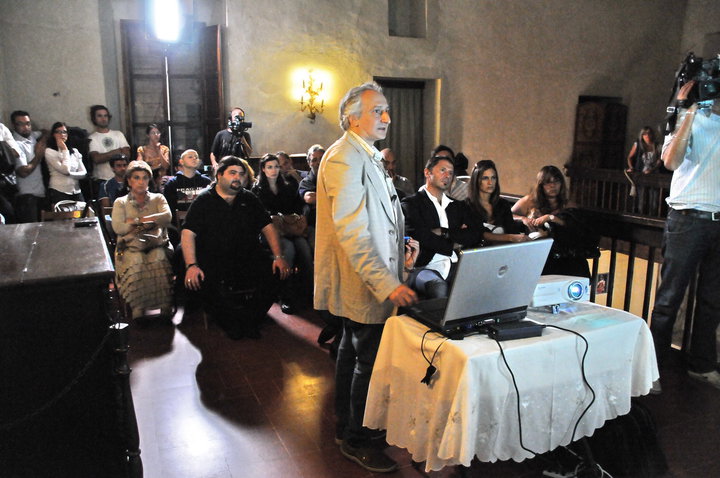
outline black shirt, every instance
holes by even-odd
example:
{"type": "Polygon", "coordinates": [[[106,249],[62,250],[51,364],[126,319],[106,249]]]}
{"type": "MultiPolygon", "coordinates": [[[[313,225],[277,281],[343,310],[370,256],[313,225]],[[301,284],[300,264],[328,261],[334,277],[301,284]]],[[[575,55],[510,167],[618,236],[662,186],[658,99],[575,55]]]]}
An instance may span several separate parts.
{"type": "Polygon", "coordinates": [[[213,280],[242,276],[251,277],[256,267],[266,267],[270,269],[270,255],[262,248],[259,236],[263,228],[272,222],[270,217],[256,196],[250,192],[243,189],[239,191],[232,204],[227,203],[216,191],[216,184],[201,193],[190,206],[183,227],[196,233],[196,260],[207,276],[206,279],[213,280]]]}
{"type": "Polygon", "coordinates": [[[167,200],[174,217],[176,210],[186,211],[195,198],[211,183],[211,179],[205,175],[201,174],[196,174],[191,178],[186,177],[182,172],[177,172],[176,175],[169,179],[164,188],[163,193],[167,200]]]}
{"type": "MultiPolygon", "coordinates": [[[[233,143],[235,140],[232,133],[226,129],[217,132],[212,144],[211,151],[218,162],[226,155],[234,155],[247,160],[247,156],[242,148],[240,147],[239,143],[240,137],[237,138],[238,144],[233,151],[233,143]]],[[[242,135],[250,146],[252,146],[250,134],[244,131],[242,135]]]]}

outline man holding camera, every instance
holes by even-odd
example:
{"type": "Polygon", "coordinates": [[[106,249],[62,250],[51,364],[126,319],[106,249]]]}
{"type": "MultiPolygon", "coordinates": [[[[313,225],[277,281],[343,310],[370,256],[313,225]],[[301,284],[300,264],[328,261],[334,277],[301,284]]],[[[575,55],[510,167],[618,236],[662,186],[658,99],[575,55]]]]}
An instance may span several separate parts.
{"type": "Polygon", "coordinates": [[[245,112],[239,107],[233,107],[228,116],[228,127],[218,132],[215,137],[211,147],[210,159],[213,169],[216,169],[219,161],[225,156],[232,155],[245,159],[249,158],[252,151],[250,134],[246,131],[253,124],[245,122],[245,112]]]}
{"type": "MultiPolygon", "coordinates": [[[[708,100],[700,103],[688,99],[696,82],[692,79],[680,89],[677,96],[678,104],[689,107],[685,113],[680,115],[679,127],[666,137],[662,157],[665,167],[674,172],[667,202],[671,209],[667,218],[663,240],[664,261],[661,274],[661,284],[657,292],[651,325],[657,355],[661,365],[670,348],[674,322],[689,282],[698,267],[697,305],[693,326],[689,356],[688,376],[720,389],[720,374],[717,369],[716,332],[720,319],[720,304],[715,300],[720,287],[720,140],[720,98],[715,98],[710,107],[708,100]]],[[[655,382],[652,392],[660,393],[659,382],[655,382]]]]}

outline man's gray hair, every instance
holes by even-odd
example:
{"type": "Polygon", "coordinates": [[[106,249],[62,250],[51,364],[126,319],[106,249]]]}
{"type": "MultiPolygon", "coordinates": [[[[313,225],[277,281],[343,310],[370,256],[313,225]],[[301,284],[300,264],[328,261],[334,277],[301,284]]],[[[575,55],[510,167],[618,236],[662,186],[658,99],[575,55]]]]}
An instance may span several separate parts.
{"type": "Polygon", "coordinates": [[[382,88],[374,81],[372,82],[368,82],[350,89],[346,94],[340,103],[339,110],[340,125],[343,130],[347,131],[350,126],[350,116],[359,116],[362,110],[361,100],[361,96],[365,91],[372,90],[382,94],[382,88]]]}
{"type": "Polygon", "coordinates": [[[321,150],[324,154],[325,150],[325,149],[322,145],[318,144],[314,144],[308,149],[306,158],[309,160],[314,153],[319,150],[321,150]]]}

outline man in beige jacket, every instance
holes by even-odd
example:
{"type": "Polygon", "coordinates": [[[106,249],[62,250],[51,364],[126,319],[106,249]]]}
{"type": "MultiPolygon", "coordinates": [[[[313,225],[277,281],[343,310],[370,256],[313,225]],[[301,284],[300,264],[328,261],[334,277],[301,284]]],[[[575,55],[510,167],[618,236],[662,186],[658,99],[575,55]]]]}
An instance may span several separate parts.
{"type": "Polygon", "coordinates": [[[381,162],[383,158],[373,143],[385,138],[390,122],[389,107],[380,87],[374,83],[367,83],[349,90],[340,104],[340,123],[345,134],[330,147],[323,157],[318,174],[314,304],[316,309],[328,311],[343,321],[343,337],[339,347],[336,368],[336,413],[338,421],[336,439],[344,456],[373,472],[390,472],[396,468],[395,462],[370,444],[368,431],[362,427],[362,423],[370,377],[385,321],[399,306],[409,306],[417,301],[417,295],[401,281],[404,264],[404,218],[394,187],[381,162]]]}

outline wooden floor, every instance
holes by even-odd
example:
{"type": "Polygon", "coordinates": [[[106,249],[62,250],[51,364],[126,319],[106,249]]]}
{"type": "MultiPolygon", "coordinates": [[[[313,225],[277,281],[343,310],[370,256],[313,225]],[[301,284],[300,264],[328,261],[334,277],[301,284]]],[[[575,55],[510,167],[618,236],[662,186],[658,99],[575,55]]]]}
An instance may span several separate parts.
{"type": "MultiPolygon", "coordinates": [[[[323,322],[311,310],[292,317],[286,315],[274,304],[260,340],[231,341],[213,323],[205,330],[200,314],[178,312],[172,325],[133,326],[131,332],[131,382],[139,426],[145,478],[285,478],[362,477],[375,476],[342,457],[333,440],[333,363],[328,352],[315,342],[323,322]]],[[[718,433],[720,429],[720,391],[693,382],[684,375],[678,364],[663,373],[663,394],[640,399],[652,410],[659,428],[659,438],[670,468],[667,477],[695,477],[720,476],[718,433]]],[[[386,451],[400,464],[400,469],[389,476],[408,477],[453,477],[457,476],[510,477],[541,476],[543,465],[536,459],[520,463],[474,463],[470,469],[448,468],[428,475],[411,466],[411,457],[405,450],[392,447],[386,451]]]]}

